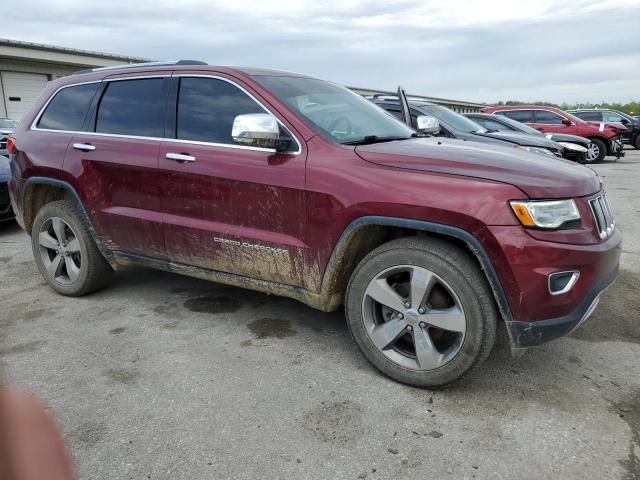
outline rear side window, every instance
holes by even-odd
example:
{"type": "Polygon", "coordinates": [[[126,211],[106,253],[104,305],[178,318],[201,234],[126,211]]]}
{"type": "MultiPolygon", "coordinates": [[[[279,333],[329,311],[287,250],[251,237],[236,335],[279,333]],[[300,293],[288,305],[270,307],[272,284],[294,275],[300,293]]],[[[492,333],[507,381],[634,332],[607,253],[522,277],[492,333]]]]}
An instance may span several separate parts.
{"type": "Polygon", "coordinates": [[[563,117],[553,112],[542,110],[537,110],[535,113],[536,123],[540,124],[544,124],[561,125],[563,121],[563,117]]]}
{"type": "Polygon", "coordinates": [[[163,109],[163,78],[150,78],[147,79],[112,81],[108,85],[98,108],[95,131],[99,133],[154,137],[160,136],[163,121],[161,113],[163,109]]]}
{"type": "Polygon", "coordinates": [[[39,121],[37,127],[43,129],[75,131],[80,131],[91,102],[98,88],[99,83],[87,84],[67,87],[60,90],[49,103],[39,121]]]}
{"type": "Polygon", "coordinates": [[[224,144],[234,144],[231,134],[234,120],[237,115],[255,113],[268,113],[247,94],[235,86],[223,80],[208,78],[192,78],[186,77],[180,79],[180,84],[177,111],[177,135],[178,139],[224,144]]]}
{"type": "Polygon", "coordinates": [[[495,112],[501,116],[502,115],[522,123],[534,123],[533,116],[533,111],[529,110],[512,110],[508,111],[495,112]]]}
{"type": "Polygon", "coordinates": [[[602,112],[598,112],[594,111],[593,112],[588,111],[584,112],[576,112],[572,114],[586,121],[602,121],[602,112]]]}

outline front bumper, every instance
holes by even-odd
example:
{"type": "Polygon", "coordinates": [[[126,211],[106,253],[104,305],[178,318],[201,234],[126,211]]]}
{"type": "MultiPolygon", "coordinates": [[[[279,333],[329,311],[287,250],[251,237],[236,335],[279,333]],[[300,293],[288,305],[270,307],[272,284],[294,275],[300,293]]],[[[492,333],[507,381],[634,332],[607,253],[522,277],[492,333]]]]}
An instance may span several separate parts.
{"type": "Polygon", "coordinates": [[[513,321],[508,325],[511,335],[513,347],[522,348],[543,344],[566,335],[572,332],[588,319],[595,310],[599,302],[602,293],[614,283],[618,272],[618,265],[615,269],[596,283],[583,299],[574,311],[567,315],[561,317],[533,322],[513,321]]]}
{"type": "Polygon", "coordinates": [[[510,311],[506,317],[514,347],[521,348],[544,343],[569,333],[588,317],[602,292],[612,284],[618,272],[622,238],[622,231],[617,227],[606,241],[590,244],[558,243],[535,237],[520,227],[496,226],[488,228],[499,247],[499,252],[493,251],[492,260],[503,288],[510,311]],[[561,272],[579,272],[578,278],[566,292],[552,292],[549,281],[551,276],[561,272]]]}

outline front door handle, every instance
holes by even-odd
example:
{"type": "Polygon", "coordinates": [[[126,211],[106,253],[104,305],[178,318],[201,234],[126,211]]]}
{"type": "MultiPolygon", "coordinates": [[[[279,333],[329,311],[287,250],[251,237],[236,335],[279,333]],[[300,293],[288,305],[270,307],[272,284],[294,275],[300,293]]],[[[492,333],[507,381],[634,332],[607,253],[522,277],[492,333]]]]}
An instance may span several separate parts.
{"type": "Polygon", "coordinates": [[[180,162],[192,162],[196,161],[196,157],[187,154],[177,153],[166,153],[165,158],[166,156],[166,159],[172,160],[180,162]]]}
{"type": "Polygon", "coordinates": [[[84,151],[95,151],[96,147],[90,144],[80,143],[74,143],[73,146],[74,149],[84,151]]]}

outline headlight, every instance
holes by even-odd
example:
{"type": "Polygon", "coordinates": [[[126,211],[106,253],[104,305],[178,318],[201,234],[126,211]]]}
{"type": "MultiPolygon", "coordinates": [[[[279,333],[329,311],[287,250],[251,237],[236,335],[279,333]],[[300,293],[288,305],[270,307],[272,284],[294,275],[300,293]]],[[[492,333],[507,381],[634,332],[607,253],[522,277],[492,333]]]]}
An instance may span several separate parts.
{"type": "Polygon", "coordinates": [[[511,201],[510,204],[516,216],[525,227],[535,227],[547,229],[556,229],[568,222],[580,220],[580,215],[573,199],[566,200],[542,201],[511,201]]]}
{"type": "Polygon", "coordinates": [[[549,156],[555,156],[554,152],[548,149],[539,147],[527,146],[519,145],[515,147],[515,148],[519,150],[527,151],[533,153],[549,156]]]}
{"type": "Polygon", "coordinates": [[[572,151],[581,153],[585,153],[589,150],[587,148],[577,144],[568,142],[557,142],[566,149],[572,151]]]}

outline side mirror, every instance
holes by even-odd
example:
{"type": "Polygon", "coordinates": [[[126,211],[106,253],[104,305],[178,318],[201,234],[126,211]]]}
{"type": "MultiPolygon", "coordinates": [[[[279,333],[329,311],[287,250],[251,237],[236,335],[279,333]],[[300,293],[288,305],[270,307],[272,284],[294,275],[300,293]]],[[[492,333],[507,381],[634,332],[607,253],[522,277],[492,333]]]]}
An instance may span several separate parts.
{"type": "Polygon", "coordinates": [[[573,121],[572,123],[571,120],[564,118],[563,117],[562,123],[566,126],[571,126],[573,125],[573,121]]]}
{"type": "Polygon", "coordinates": [[[427,115],[419,115],[416,120],[417,124],[417,130],[423,133],[432,134],[437,134],[440,132],[440,128],[439,121],[435,118],[431,116],[427,115]]]}
{"type": "Polygon", "coordinates": [[[273,149],[277,151],[284,151],[289,147],[291,140],[280,138],[280,129],[277,119],[271,114],[260,114],[245,114],[236,116],[233,123],[231,135],[235,143],[246,146],[273,149]]]}
{"type": "Polygon", "coordinates": [[[620,121],[620,123],[621,123],[626,126],[630,124],[629,120],[628,120],[624,118],[623,117],[620,121]]]}

